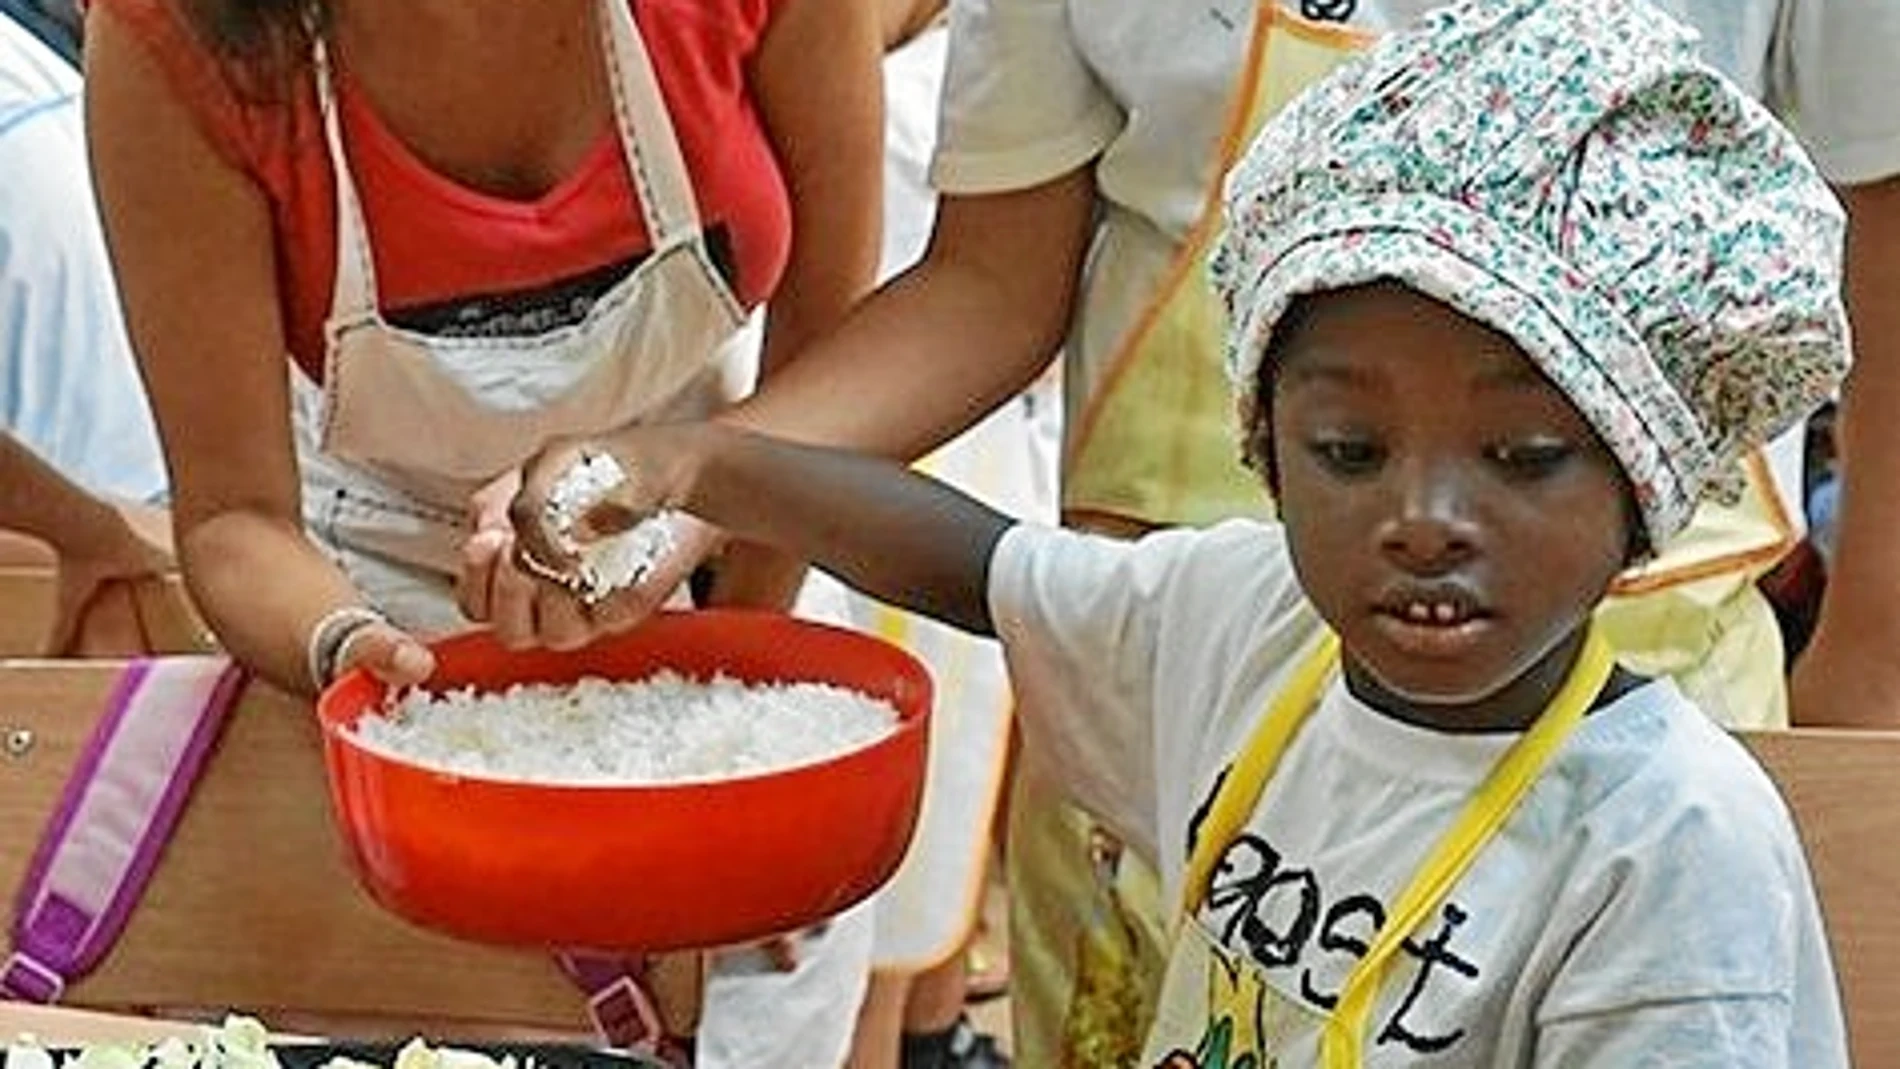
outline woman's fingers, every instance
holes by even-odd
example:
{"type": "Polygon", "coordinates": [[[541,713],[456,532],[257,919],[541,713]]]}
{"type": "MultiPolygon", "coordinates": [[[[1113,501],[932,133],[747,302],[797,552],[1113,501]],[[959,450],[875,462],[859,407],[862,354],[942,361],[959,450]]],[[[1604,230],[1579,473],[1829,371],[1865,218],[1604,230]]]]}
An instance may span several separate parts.
{"type": "Polygon", "coordinates": [[[512,538],[506,529],[477,529],[464,545],[461,557],[461,569],[457,579],[456,596],[459,609],[468,620],[479,623],[489,621],[493,615],[493,583],[498,568],[504,565],[512,546],[512,538]]]}
{"type": "Polygon", "coordinates": [[[435,656],[418,640],[388,624],[376,623],[367,625],[354,632],[345,640],[336,662],[338,675],[353,668],[362,668],[390,687],[404,687],[422,684],[434,673],[435,656]]]}
{"type": "Polygon", "coordinates": [[[511,469],[472,493],[468,503],[470,528],[477,532],[493,529],[506,530],[509,526],[509,509],[522,484],[522,472],[517,469],[511,469]]]}
{"type": "Polygon", "coordinates": [[[502,552],[494,565],[490,586],[491,595],[489,621],[498,640],[508,649],[524,649],[538,644],[536,601],[544,584],[519,569],[510,539],[510,551],[502,552]]]}
{"type": "Polygon", "coordinates": [[[564,590],[543,582],[537,586],[535,610],[538,644],[557,650],[577,649],[593,640],[600,633],[588,609],[564,590]]]}

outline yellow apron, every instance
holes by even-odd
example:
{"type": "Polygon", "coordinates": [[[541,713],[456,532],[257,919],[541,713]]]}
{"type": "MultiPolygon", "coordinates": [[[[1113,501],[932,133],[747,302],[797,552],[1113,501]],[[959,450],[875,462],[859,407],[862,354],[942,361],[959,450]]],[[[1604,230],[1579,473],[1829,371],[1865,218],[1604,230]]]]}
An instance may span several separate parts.
{"type": "Polygon", "coordinates": [[[1589,709],[1612,672],[1613,655],[1594,629],[1568,678],[1540,718],[1508,749],[1394,900],[1390,915],[1345,981],[1332,1012],[1324,1015],[1301,1001],[1283,996],[1263,980],[1254,964],[1215,942],[1195,918],[1226,848],[1251,819],[1278,762],[1313,709],[1340,656],[1336,637],[1326,635],[1270,704],[1213,799],[1184,874],[1181,908],[1161,999],[1142,1063],[1160,1069],[1208,1069],[1245,1065],[1269,1069],[1318,1023],[1320,1062],[1324,1069],[1356,1069],[1363,1064],[1363,1037],[1378,991],[1401,944],[1439,905],[1508,818],[1589,709]]]}
{"type": "Polygon", "coordinates": [[[1255,475],[1241,465],[1238,424],[1221,356],[1226,319],[1207,279],[1208,260],[1221,224],[1221,177],[1231,168],[1266,120],[1304,89],[1375,39],[1364,31],[1307,21],[1268,2],[1258,6],[1252,37],[1213,168],[1201,215],[1157,285],[1155,300],[1137,320],[1068,434],[1061,495],[1066,516],[1098,516],[1153,526],[1180,524],[1201,525],[1236,516],[1269,514],[1270,506],[1255,475]]]}

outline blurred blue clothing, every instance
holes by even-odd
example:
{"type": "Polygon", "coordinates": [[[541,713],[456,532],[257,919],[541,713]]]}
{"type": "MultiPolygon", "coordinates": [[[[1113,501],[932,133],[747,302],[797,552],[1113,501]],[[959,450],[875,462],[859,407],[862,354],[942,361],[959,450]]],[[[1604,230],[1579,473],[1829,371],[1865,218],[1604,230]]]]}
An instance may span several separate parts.
{"type": "Polygon", "coordinates": [[[162,454],[127,339],[91,189],[83,137],[79,73],[19,24],[0,16],[0,426],[68,476],[93,491],[143,501],[161,500],[167,484],[162,454]]]}
{"type": "Polygon", "coordinates": [[[1831,568],[1834,563],[1838,533],[1838,519],[1840,496],[1840,482],[1837,476],[1830,474],[1822,479],[1810,493],[1807,505],[1809,536],[1825,564],[1831,568]]]}
{"type": "Polygon", "coordinates": [[[0,0],[0,11],[28,29],[45,44],[75,68],[79,67],[83,30],[83,17],[74,0],[0,0]]]}

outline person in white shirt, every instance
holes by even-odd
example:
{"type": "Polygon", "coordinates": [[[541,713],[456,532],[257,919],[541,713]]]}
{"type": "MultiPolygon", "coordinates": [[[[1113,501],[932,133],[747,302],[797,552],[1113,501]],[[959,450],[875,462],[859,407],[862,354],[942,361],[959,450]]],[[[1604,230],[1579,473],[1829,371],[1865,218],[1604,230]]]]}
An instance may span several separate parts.
{"type": "Polygon", "coordinates": [[[583,456],[606,454],[632,474],[581,526],[603,534],[664,508],[682,508],[749,537],[774,539],[874,594],[1004,641],[1030,733],[1075,796],[1160,865],[1165,899],[1178,905],[1157,1015],[1140,1048],[1111,1063],[1162,1066],[1553,1065],[1846,1066],[1844,1029],[1819,908],[1790,816],[1761,768],[1669,679],[1644,679],[1617,665],[1593,612],[1618,575],[1681,532],[1702,500],[1738,490],[1741,459],[1831,395],[1848,367],[1839,205],[1793,136],[1696,56],[1687,31],[1652,8],[1609,0],[1472,0],[1440,10],[1340,69],[1274,119],[1230,177],[1212,263],[1247,458],[1277,502],[1283,525],[1243,519],[1124,541],[1014,522],[953,491],[880,461],[767,439],[719,425],[650,428],[552,446],[526,468],[513,516],[524,546],[555,562],[545,491],[583,456]]]}
{"type": "Polygon", "coordinates": [[[88,608],[109,581],[160,574],[171,567],[169,525],[160,503],[166,488],[166,471],[125,332],[89,182],[82,127],[79,73],[14,19],[0,14],[0,528],[32,536],[54,549],[60,563],[54,623],[44,648],[54,654],[74,652],[88,608]]]}
{"type": "Polygon", "coordinates": [[[0,427],[92,492],[141,501],[161,499],[167,486],[164,463],[125,332],[88,173],[82,118],[80,74],[12,19],[0,16],[0,427]]]}

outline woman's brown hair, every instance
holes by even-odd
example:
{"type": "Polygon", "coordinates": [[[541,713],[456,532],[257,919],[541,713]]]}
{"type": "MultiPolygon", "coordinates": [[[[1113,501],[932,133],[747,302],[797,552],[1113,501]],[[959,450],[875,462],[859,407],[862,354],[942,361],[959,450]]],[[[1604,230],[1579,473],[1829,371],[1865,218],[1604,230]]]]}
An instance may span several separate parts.
{"type": "Polygon", "coordinates": [[[183,0],[182,7],[194,32],[226,68],[233,84],[248,96],[264,100],[282,100],[291,82],[307,67],[313,41],[329,29],[333,0],[183,0]]]}

